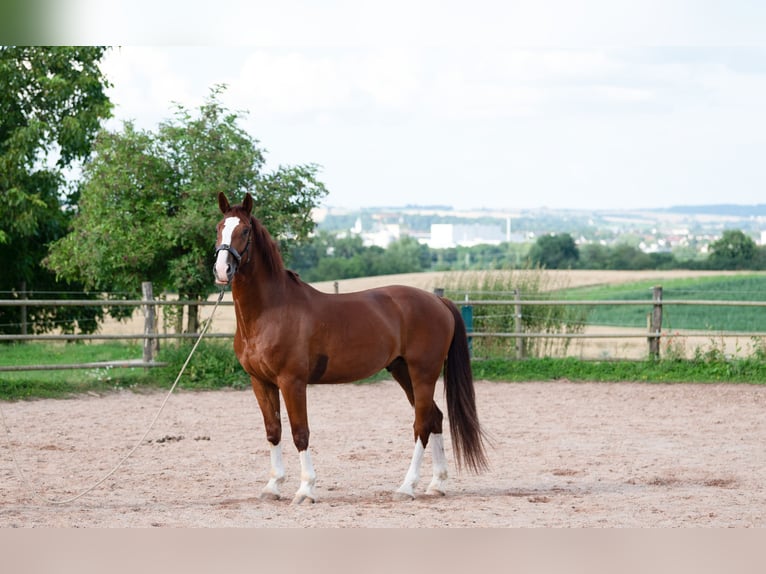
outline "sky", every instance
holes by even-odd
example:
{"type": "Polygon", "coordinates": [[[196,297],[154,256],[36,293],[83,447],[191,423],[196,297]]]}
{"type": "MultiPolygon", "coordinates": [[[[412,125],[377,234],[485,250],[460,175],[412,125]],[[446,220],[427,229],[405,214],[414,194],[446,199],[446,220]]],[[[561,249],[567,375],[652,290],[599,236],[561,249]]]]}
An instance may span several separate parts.
{"type": "Polygon", "coordinates": [[[315,163],[329,192],[323,203],[336,207],[449,205],[459,209],[598,208],[650,208],[717,203],[766,204],[766,3],[755,1],[586,1],[398,0],[240,2],[233,0],[110,3],[80,0],[62,17],[61,42],[119,44],[106,55],[102,68],[114,85],[109,94],[115,106],[114,130],[127,118],[148,130],[172,116],[174,101],[194,110],[217,83],[228,86],[221,99],[230,109],[248,112],[241,124],[267,152],[267,167],[315,163]]]}

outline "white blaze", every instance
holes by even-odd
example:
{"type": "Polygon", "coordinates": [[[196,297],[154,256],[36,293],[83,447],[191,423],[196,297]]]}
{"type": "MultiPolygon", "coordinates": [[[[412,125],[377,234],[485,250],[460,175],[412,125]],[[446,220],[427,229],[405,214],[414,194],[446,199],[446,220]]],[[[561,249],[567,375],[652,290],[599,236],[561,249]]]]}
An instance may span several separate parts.
{"type": "Polygon", "coordinates": [[[222,232],[222,244],[231,245],[231,242],[234,229],[239,225],[240,221],[239,217],[228,217],[224,222],[224,226],[222,232]]]}
{"type": "MultiPolygon", "coordinates": [[[[216,282],[224,284],[228,283],[227,273],[228,261],[230,255],[229,252],[223,250],[218,252],[215,265],[216,282]]],[[[224,226],[221,233],[221,244],[231,245],[232,238],[234,229],[241,223],[239,217],[227,217],[224,222],[224,226]]]]}

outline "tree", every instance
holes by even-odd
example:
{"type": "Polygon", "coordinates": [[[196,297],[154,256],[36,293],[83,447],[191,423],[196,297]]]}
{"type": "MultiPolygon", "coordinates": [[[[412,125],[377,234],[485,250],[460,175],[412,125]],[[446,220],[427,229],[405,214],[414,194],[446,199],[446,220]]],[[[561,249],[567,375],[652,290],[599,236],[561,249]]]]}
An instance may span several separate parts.
{"type": "Polygon", "coordinates": [[[530,262],[534,265],[538,265],[550,269],[561,269],[572,268],[577,264],[579,257],[579,252],[573,238],[567,233],[561,234],[552,234],[539,237],[530,250],[529,255],[530,262]]]}
{"type": "Polygon", "coordinates": [[[652,261],[648,254],[645,253],[635,246],[621,242],[611,248],[610,262],[609,269],[618,270],[632,270],[647,269],[652,267],[652,261]]]}
{"type": "Polygon", "coordinates": [[[748,269],[752,268],[757,255],[757,247],[754,240],[739,230],[726,230],[720,239],[710,244],[710,254],[708,258],[708,264],[713,269],[748,269]]]}
{"type": "MultiPolygon", "coordinates": [[[[0,290],[14,297],[29,290],[45,291],[62,289],[54,274],[40,265],[49,244],[66,233],[70,213],[64,209],[69,200],[63,171],[90,156],[93,141],[102,120],[110,116],[112,106],[105,92],[109,84],[97,66],[107,50],[103,47],[22,47],[0,46],[0,200],[0,264],[4,272],[0,275],[0,290]]],[[[56,326],[72,331],[76,316],[81,330],[89,332],[96,328],[95,317],[101,313],[99,309],[76,309],[63,307],[50,309],[30,308],[32,330],[42,332],[56,326]]],[[[16,332],[20,330],[19,308],[2,307],[0,311],[0,331],[16,332]]],[[[74,283],[67,288],[80,290],[82,286],[74,283]]],[[[57,294],[49,293],[46,298],[55,298],[57,294]]]]}
{"type": "Polygon", "coordinates": [[[431,255],[427,246],[418,242],[418,240],[409,236],[403,236],[398,240],[390,244],[385,251],[384,257],[389,269],[385,270],[384,273],[408,273],[419,272],[430,268],[431,262],[431,255]]]}
{"type": "Polygon", "coordinates": [[[351,235],[338,237],[322,230],[316,235],[310,241],[291,251],[290,266],[299,272],[306,281],[321,281],[399,273],[419,272],[431,267],[431,253],[427,246],[421,244],[414,238],[405,236],[392,243],[385,249],[378,246],[365,246],[362,237],[358,235],[351,235]]]}
{"type": "MultiPolygon", "coordinates": [[[[283,245],[305,240],[314,227],[310,212],[327,190],[316,178],[316,165],[281,166],[272,173],[263,173],[264,155],[256,141],[237,124],[243,114],[230,112],[217,99],[223,87],[216,87],[195,115],[179,105],[174,118],[161,124],[156,133],[138,130],[128,121],[119,132],[101,132],[96,141],[94,159],[85,167],[78,214],[68,235],[51,246],[47,264],[63,277],[81,280],[91,288],[117,290],[138,294],[141,281],[152,281],[159,290],[177,292],[182,299],[202,300],[214,290],[211,273],[213,260],[214,226],[220,217],[215,196],[221,190],[237,201],[248,190],[256,197],[255,214],[283,245]]],[[[197,332],[197,305],[189,307],[187,331],[197,332]]]]}
{"type": "Polygon", "coordinates": [[[597,243],[591,243],[583,246],[580,253],[579,267],[583,269],[600,270],[610,269],[611,261],[611,249],[604,245],[597,243]]]}

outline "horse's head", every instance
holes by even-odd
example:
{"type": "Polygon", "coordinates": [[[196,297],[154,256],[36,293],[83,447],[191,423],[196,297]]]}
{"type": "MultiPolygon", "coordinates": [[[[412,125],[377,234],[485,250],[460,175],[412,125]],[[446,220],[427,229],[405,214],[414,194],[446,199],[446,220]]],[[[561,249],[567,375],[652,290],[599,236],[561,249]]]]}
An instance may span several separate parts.
{"type": "Polygon", "coordinates": [[[215,284],[226,285],[230,283],[243,256],[249,247],[252,230],[251,225],[251,217],[253,202],[251,195],[247,193],[241,206],[231,206],[223,192],[218,192],[219,207],[224,216],[217,226],[216,257],[214,267],[215,284]]]}

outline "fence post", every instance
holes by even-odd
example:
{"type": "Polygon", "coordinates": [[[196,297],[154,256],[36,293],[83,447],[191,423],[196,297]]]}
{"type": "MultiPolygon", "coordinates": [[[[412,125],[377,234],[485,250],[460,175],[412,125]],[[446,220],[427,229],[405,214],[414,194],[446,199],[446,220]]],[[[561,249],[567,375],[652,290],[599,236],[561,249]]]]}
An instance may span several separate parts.
{"type": "MultiPolygon", "coordinates": [[[[20,312],[21,334],[27,336],[28,332],[27,305],[26,307],[25,305],[20,307],[20,312]]],[[[28,296],[26,286],[26,281],[22,280],[21,285],[21,299],[28,300],[28,296]]]]}
{"type": "Polygon", "coordinates": [[[513,293],[515,302],[514,309],[514,328],[516,335],[515,339],[517,359],[522,359],[524,356],[524,342],[522,336],[522,319],[521,296],[519,289],[514,289],[513,293]]]}
{"type": "MultiPolygon", "coordinates": [[[[153,287],[151,282],[142,282],[142,299],[148,303],[143,306],[144,318],[144,335],[156,335],[155,305],[148,302],[154,301],[153,294],[153,287]]],[[[159,340],[155,338],[147,338],[143,340],[143,359],[144,363],[154,363],[155,354],[158,350],[159,346],[159,340]]]]}
{"type": "Polygon", "coordinates": [[[473,331],[473,307],[470,305],[462,305],[460,311],[461,309],[461,316],[465,325],[467,335],[467,339],[469,351],[469,356],[473,358],[473,339],[472,335],[473,331]]]}
{"type": "Polygon", "coordinates": [[[648,338],[649,348],[649,356],[657,360],[660,355],[660,336],[662,325],[662,297],[663,289],[660,285],[653,288],[653,310],[651,315],[649,331],[650,337],[648,338]]]}

